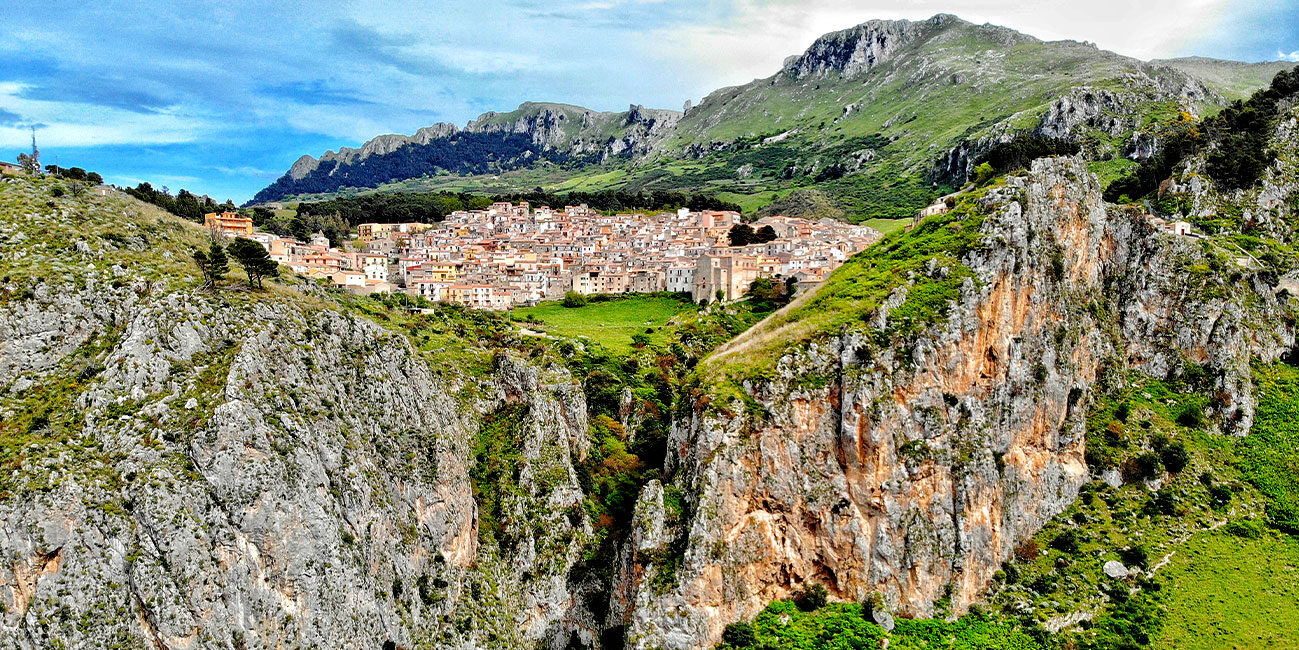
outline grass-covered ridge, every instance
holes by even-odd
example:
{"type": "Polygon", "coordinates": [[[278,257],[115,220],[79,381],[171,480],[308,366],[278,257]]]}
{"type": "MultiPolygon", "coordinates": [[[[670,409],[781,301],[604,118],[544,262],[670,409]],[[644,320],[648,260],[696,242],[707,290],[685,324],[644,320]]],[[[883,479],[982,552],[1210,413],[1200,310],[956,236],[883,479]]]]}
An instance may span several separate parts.
{"type": "Polygon", "coordinates": [[[813,294],[803,297],[728,344],[707,361],[707,372],[714,377],[742,378],[768,370],[785,350],[825,336],[838,334],[849,328],[864,328],[893,293],[905,289],[904,301],[888,313],[886,330],[875,334],[883,340],[908,337],[943,320],[951,303],[960,297],[960,286],[974,273],[961,262],[965,254],[979,245],[984,216],[986,189],[964,195],[949,213],[926,218],[913,228],[897,230],[839,267],[813,294]]]}

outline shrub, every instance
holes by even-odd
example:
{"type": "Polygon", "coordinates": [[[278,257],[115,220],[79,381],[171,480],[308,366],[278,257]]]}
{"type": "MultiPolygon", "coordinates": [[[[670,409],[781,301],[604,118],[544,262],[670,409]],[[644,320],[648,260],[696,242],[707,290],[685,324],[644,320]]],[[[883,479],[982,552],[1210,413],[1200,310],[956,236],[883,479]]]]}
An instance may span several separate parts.
{"type": "Polygon", "coordinates": [[[1126,547],[1119,553],[1121,561],[1126,565],[1130,567],[1135,566],[1145,569],[1148,565],[1148,553],[1143,546],[1126,547]]]}
{"type": "Polygon", "coordinates": [[[828,591],[826,587],[819,583],[811,583],[798,593],[795,599],[796,604],[802,611],[815,611],[825,606],[828,601],[828,591]]]}
{"type": "Polygon", "coordinates": [[[1235,536],[1248,539],[1256,539],[1264,535],[1266,529],[1256,520],[1248,519],[1229,522],[1224,528],[1226,532],[1235,536]]]}
{"type": "Polygon", "coordinates": [[[1186,468],[1190,460],[1189,454],[1182,442],[1178,441],[1166,445],[1160,452],[1160,459],[1167,470],[1172,473],[1179,473],[1186,468]]]}
{"type": "Polygon", "coordinates": [[[738,622],[727,625],[724,630],[722,637],[723,641],[737,648],[745,648],[750,647],[756,644],[757,640],[753,627],[750,623],[742,622],[738,622]]]}
{"type": "Polygon", "coordinates": [[[1153,479],[1160,475],[1162,467],[1159,457],[1155,454],[1147,452],[1139,455],[1132,459],[1125,468],[1125,475],[1130,482],[1153,479]]]}
{"type": "Polygon", "coordinates": [[[1024,562],[1031,562],[1037,559],[1040,554],[1040,549],[1037,543],[1034,539],[1029,539],[1017,547],[1014,552],[1017,559],[1024,562]]]}
{"type": "Polygon", "coordinates": [[[568,291],[565,294],[561,302],[561,306],[568,308],[576,308],[584,306],[587,304],[587,297],[584,295],[575,291],[568,291]]]}
{"type": "Polygon", "coordinates": [[[1079,549],[1077,535],[1073,530],[1064,530],[1053,538],[1050,543],[1051,547],[1064,553],[1072,555],[1077,553],[1079,549]]]}
{"type": "Polygon", "coordinates": [[[1197,405],[1188,405],[1177,415],[1177,422],[1181,425],[1190,428],[1203,428],[1207,423],[1207,419],[1202,408],[1197,405]]]}

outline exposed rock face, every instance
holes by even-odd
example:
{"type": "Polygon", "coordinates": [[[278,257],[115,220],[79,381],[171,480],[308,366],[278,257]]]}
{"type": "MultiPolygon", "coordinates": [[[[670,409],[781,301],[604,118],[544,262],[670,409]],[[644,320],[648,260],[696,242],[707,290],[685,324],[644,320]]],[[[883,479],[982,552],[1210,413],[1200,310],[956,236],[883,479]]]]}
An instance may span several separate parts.
{"type": "Polygon", "coordinates": [[[805,53],[786,63],[782,73],[797,79],[837,72],[848,78],[860,76],[891,58],[893,54],[932,27],[939,27],[950,22],[960,20],[953,16],[940,14],[926,21],[918,22],[902,20],[872,20],[848,29],[827,34],[817,39],[805,53]]]}
{"type": "Polygon", "coordinates": [[[594,624],[567,578],[590,533],[572,463],[585,455],[586,425],[583,396],[563,371],[542,371],[505,356],[482,383],[431,369],[401,336],[333,310],[274,300],[242,305],[192,292],[155,293],[143,279],[114,283],[91,276],[79,291],[41,284],[30,299],[0,307],[0,359],[6,395],[21,397],[31,391],[72,391],[51,417],[68,417],[74,439],[32,443],[24,466],[13,470],[0,503],[0,639],[5,648],[102,647],[113,642],[145,647],[366,647],[434,645],[441,647],[523,646],[542,640],[561,648],[573,633],[590,640],[594,624]],[[510,554],[479,544],[479,516],[468,475],[480,414],[515,405],[521,449],[516,491],[504,500],[510,554]]]}
{"type": "MultiPolygon", "coordinates": [[[[881,348],[870,331],[853,330],[784,355],[768,380],[745,383],[744,390],[759,408],[737,403],[701,407],[672,431],[669,474],[686,496],[688,517],[676,531],[684,551],[666,563],[660,554],[643,554],[629,564],[624,581],[638,585],[626,618],[631,648],[700,648],[717,640],[725,623],[753,615],[773,599],[784,598],[811,582],[822,582],[838,599],[859,600],[873,592],[882,593],[894,611],[907,615],[932,615],[934,601],[949,593],[956,612],[975,599],[1016,544],[1067,507],[1089,477],[1083,458],[1084,414],[1102,364],[1114,359],[1158,376],[1172,372],[1188,357],[1218,370],[1225,420],[1245,431],[1252,419],[1248,358],[1276,358],[1295,340],[1265,275],[1254,278],[1251,297],[1188,293],[1180,267],[1200,254],[1196,242],[1152,228],[1141,214],[1106,207],[1096,182],[1079,159],[1046,159],[1035,162],[1031,173],[989,193],[981,244],[961,261],[975,273],[945,324],[897,348],[881,348]]],[[[644,538],[661,539],[656,519],[646,516],[644,538]]],[[[885,327],[890,299],[873,320],[876,330],[885,327]]],[[[928,270],[936,277],[948,271],[937,263],[928,270]]]]}

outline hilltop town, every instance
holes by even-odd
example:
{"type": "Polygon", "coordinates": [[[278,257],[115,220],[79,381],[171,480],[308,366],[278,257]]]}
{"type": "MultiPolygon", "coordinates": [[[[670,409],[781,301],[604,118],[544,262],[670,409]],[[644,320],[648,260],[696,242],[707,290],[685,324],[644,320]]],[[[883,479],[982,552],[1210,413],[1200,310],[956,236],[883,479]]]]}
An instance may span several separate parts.
{"type": "Polygon", "coordinates": [[[742,225],[739,213],[728,211],[689,211],[605,215],[581,205],[558,210],[521,203],[498,202],[483,210],[453,212],[440,223],[365,223],[357,226],[357,236],[336,247],[321,233],[304,242],[256,230],[251,219],[232,212],[206,214],[205,226],[221,234],[246,237],[262,243],[274,260],[307,277],[323,279],[357,294],[398,293],[496,311],[561,298],[570,290],[584,295],[669,292],[689,294],[696,302],[739,299],[757,277],[777,278],[803,285],[817,284],[851,255],[866,248],[882,235],[875,229],[827,219],[818,221],[782,216],[765,217],[742,225]],[[731,233],[736,226],[767,232],[767,241],[733,247],[731,233]]]}

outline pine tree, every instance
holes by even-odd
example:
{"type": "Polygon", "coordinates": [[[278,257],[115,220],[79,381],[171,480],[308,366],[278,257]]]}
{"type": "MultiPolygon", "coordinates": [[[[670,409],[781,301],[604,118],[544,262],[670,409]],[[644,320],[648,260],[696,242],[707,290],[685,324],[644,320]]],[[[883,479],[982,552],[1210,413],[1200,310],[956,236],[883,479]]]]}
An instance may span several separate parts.
{"type": "Polygon", "coordinates": [[[229,270],[229,263],[223,247],[218,242],[211,242],[208,253],[196,248],[192,254],[204,277],[204,286],[211,288],[216,288],[218,283],[229,270]]]}
{"type": "Polygon", "coordinates": [[[269,275],[274,275],[278,269],[278,264],[270,258],[265,248],[256,242],[246,238],[236,238],[229,246],[230,252],[234,259],[243,269],[248,277],[249,285],[256,288],[262,288],[262,277],[269,275]]]}

